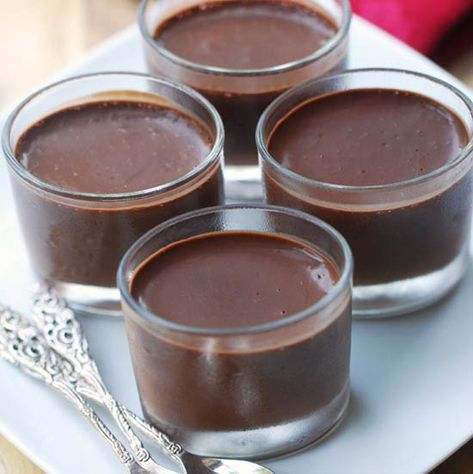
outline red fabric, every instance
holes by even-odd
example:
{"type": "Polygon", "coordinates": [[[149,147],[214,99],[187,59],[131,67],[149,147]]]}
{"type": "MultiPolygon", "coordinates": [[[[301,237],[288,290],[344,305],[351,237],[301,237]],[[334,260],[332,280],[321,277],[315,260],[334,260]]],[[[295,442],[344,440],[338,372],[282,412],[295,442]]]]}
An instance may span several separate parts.
{"type": "Polygon", "coordinates": [[[447,31],[451,27],[466,13],[473,7],[473,0],[351,0],[353,11],[382,28],[423,53],[428,53],[447,31]]]}

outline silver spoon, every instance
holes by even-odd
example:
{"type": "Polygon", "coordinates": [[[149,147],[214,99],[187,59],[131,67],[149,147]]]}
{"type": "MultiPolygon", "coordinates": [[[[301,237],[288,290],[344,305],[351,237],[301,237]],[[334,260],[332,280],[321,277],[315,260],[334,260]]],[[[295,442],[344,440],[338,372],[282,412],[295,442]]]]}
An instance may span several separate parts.
{"type": "Polygon", "coordinates": [[[61,394],[79,410],[95,429],[110,445],[128,474],[148,474],[152,472],[158,474],[175,474],[159,465],[152,471],[142,468],[124,446],[108,428],[104,422],[76,390],[77,377],[72,366],[44,343],[41,336],[36,328],[28,323],[21,315],[4,307],[0,307],[0,357],[1,357],[35,378],[41,380],[61,394]]]}
{"type": "MultiPolygon", "coordinates": [[[[32,325],[21,315],[7,308],[0,307],[0,356],[23,370],[34,377],[42,380],[66,396],[89,420],[100,433],[112,446],[129,474],[146,474],[150,472],[140,466],[115,437],[87,403],[82,399],[81,394],[104,405],[99,396],[88,384],[81,380],[71,364],[48,345],[37,327],[32,325]]],[[[148,424],[129,410],[121,406],[129,420],[159,446],[167,446],[169,450],[168,455],[174,454],[174,459],[187,474],[272,474],[270,470],[253,463],[237,460],[209,458],[202,459],[184,451],[180,446],[170,441],[167,436],[148,424]]],[[[159,465],[159,474],[176,474],[159,465]]]]}
{"type": "MultiPolygon", "coordinates": [[[[88,398],[105,405],[104,397],[112,397],[103,382],[96,366],[88,351],[88,343],[83,333],[80,325],[72,310],[66,304],[53,290],[39,286],[34,293],[34,302],[33,319],[45,338],[48,345],[64,358],[71,363],[82,382],[77,385],[78,391],[88,398]]],[[[214,458],[203,458],[187,452],[178,444],[170,440],[168,436],[155,428],[121,405],[115,402],[130,423],[161,448],[166,455],[178,464],[186,474],[274,474],[271,470],[258,464],[246,461],[214,458]]]]}

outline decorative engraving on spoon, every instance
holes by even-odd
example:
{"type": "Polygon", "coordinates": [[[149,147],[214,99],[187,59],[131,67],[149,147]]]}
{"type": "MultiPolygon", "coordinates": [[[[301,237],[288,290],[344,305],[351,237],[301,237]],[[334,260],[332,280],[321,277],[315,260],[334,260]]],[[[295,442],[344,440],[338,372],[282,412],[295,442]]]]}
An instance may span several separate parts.
{"type": "Polygon", "coordinates": [[[41,380],[65,396],[72,404],[76,406],[106,441],[110,444],[124,466],[132,473],[131,467],[134,463],[134,459],[124,446],[113,434],[90,406],[75,389],[75,385],[78,379],[73,366],[44,344],[36,329],[27,323],[21,315],[0,305],[0,357],[19,367],[33,377],[41,380]]]}
{"type": "MultiPolygon", "coordinates": [[[[112,404],[114,400],[102,381],[95,362],[91,359],[88,349],[88,343],[83,333],[80,325],[71,309],[66,306],[64,301],[52,290],[39,286],[35,289],[33,317],[35,323],[39,327],[49,346],[55,349],[58,353],[72,364],[79,377],[88,383],[95,392],[94,399],[98,394],[106,405],[112,404]]],[[[119,405],[120,412],[126,411],[126,418],[132,419],[147,430],[153,433],[155,439],[162,448],[166,450],[166,454],[170,454],[177,460],[183,450],[180,445],[171,441],[168,436],[154,428],[143,420],[138,420],[137,416],[119,405]]]]}
{"type": "MultiPolygon", "coordinates": [[[[95,395],[94,398],[101,402],[108,410],[127,439],[132,449],[135,458],[142,467],[152,471],[159,468],[132,428],[123,407],[116,401],[103,382],[95,362],[90,356],[88,348],[88,342],[83,333],[80,325],[73,312],[56,293],[39,285],[34,291],[34,302],[33,319],[45,337],[47,344],[55,350],[71,364],[76,372],[80,382],[85,382],[92,390],[95,395]]],[[[81,385],[77,385],[79,391],[81,385]]]]}

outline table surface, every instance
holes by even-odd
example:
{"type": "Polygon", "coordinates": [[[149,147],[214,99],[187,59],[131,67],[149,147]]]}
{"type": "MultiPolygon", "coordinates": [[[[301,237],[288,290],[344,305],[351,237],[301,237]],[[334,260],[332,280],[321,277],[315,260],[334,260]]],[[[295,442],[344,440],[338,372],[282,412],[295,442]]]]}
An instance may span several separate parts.
{"type": "MultiPolygon", "coordinates": [[[[15,64],[14,68],[4,69],[0,78],[0,108],[18,99],[59,69],[93,45],[134,20],[137,2],[133,0],[102,0],[98,2],[91,0],[38,0],[34,2],[30,0],[0,0],[0,30],[5,41],[0,42],[0,57],[13,59],[6,64],[15,64]],[[31,48],[31,44],[35,44],[37,48],[31,48]],[[15,43],[15,48],[10,47],[15,43]]],[[[42,474],[41,470],[34,465],[4,438],[0,436],[0,474],[42,474]]],[[[473,439],[435,470],[431,474],[473,474],[473,439]]],[[[452,66],[451,72],[473,87],[473,48],[452,66]]]]}

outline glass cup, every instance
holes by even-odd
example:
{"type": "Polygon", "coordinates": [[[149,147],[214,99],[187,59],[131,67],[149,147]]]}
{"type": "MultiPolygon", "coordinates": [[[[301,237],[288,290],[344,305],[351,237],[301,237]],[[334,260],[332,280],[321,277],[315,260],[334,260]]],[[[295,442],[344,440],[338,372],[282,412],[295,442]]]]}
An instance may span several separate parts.
{"type": "Polygon", "coordinates": [[[98,73],[64,80],[41,89],[22,102],[9,116],[3,132],[3,148],[8,165],[19,219],[33,269],[39,280],[52,286],[77,309],[95,314],[120,315],[119,293],[116,288],[116,273],[120,259],[133,242],[151,228],[173,216],[195,209],[217,205],[223,202],[223,186],[222,167],[224,134],[222,122],[212,105],[191,89],[169,81],[141,74],[125,73],[98,73]],[[204,161],[185,175],[171,182],[141,191],[116,194],[96,194],[72,191],[42,181],[22,165],[15,156],[15,148],[19,137],[35,123],[52,113],[72,105],[117,98],[168,105],[191,115],[208,129],[214,138],[214,146],[204,161]]]}
{"type": "Polygon", "coordinates": [[[355,264],[353,301],[354,315],[368,317],[390,316],[412,311],[433,303],[451,291],[463,276],[469,263],[469,253],[472,207],[473,125],[473,104],[467,96],[452,86],[440,80],[421,74],[399,70],[377,69],[351,71],[309,82],[291,90],[272,103],[261,118],[257,130],[257,141],[267,202],[303,210],[324,220],[335,227],[347,240],[353,252],[355,264]],[[426,175],[387,185],[355,186],[336,185],[317,181],[300,175],[283,166],[271,156],[267,148],[268,138],[279,121],[300,104],[313,98],[341,91],[355,89],[391,89],[411,92],[431,99],[455,113],[463,122],[471,140],[454,160],[426,175]]]}
{"type": "Polygon", "coordinates": [[[132,359],[143,409],[148,420],[168,433],[188,450],[199,455],[239,458],[267,457],[300,449],[330,432],[343,417],[349,400],[349,372],[351,325],[351,287],[352,261],[349,248],[342,236],[322,221],[295,210],[262,205],[258,206],[224,206],[195,211],[161,224],[137,241],[125,255],[120,265],[118,278],[132,359]],[[173,242],[204,234],[229,231],[246,231],[281,234],[299,240],[325,254],[334,264],[340,276],[333,289],[318,302],[301,312],[275,322],[238,328],[205,328],[174,323],[148,311],[131,295],[130,288],[134,272],[151,256],[173,242]]]}
{"type": "Polygon", "coordinates": [[[260,174],[257,164],[257,154],[254,136],[259,117],[266,107],[281,93],[305,80],[320,76],[330,71],[343,68],[346,56],[351,15],[349,0],[297,0],[297,3],[322,12],[331,19],[338,28],[338,32],[322,47],[309,56],[297,61],[268,68],[234,70],[194,63],[177,56],[156,42],[153,37],[157,26],[180,11],[205,3],[222,3],[222,0],[143,0],[139,12],[139,26],[144,42],[144,47],[148,68],[152,73],[165,76],[183,83],[196,89],[212,102],[222,117],[226,131],[225,160],[226,196],[232,199],[259,200],[261,196],[260,174]]]}

